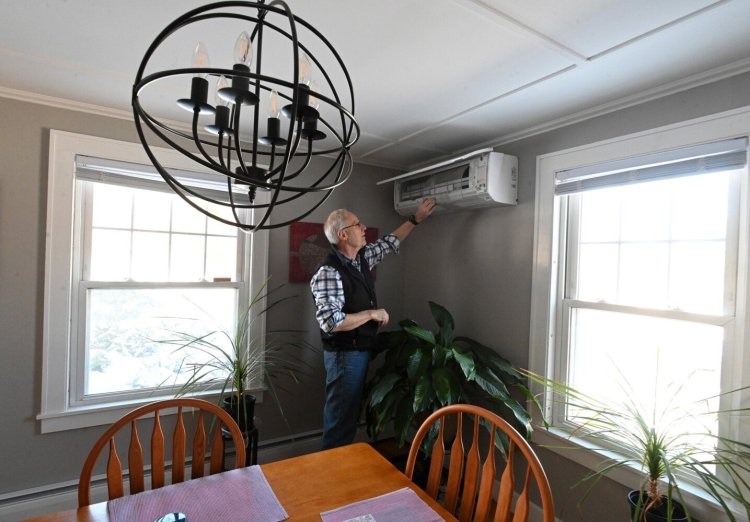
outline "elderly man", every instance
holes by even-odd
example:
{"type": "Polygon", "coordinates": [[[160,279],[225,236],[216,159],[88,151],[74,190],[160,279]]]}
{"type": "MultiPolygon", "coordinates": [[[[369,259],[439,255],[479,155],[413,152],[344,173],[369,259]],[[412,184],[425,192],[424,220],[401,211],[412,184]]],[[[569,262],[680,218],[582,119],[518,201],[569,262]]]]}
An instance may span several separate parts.
{"type": "Polygon", "coordinates": [[[316,317],[320,325],[326,372],[326,394],[324,410],[323,449],[350,444],[355,437],[362,393],[373,346],[378,327],[387,325],[389,318],[387,310],[378,307],[371,269],[390,253],[398,253],[400,244],[412,230],[431,214],[437,204],[433,198],[426,198],[420,204],[415,214],[391,233],[370,244],[366,244],[365,233],[366,227],[355,214],[345,209],[334,210],[327,218],[324,227],[325,234],[332,247],[331,252],[311,279],[311,288],[316,306],[316,317]]]}

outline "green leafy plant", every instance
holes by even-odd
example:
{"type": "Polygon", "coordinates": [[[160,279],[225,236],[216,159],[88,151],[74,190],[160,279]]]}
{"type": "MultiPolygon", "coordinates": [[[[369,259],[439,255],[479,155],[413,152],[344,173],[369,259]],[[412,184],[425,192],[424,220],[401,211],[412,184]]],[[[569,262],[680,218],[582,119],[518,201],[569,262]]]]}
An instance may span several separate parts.
{"type": "MultiPolygon", "coordinates": [[[[270,296],[282,287],[267,290],[267,280],[246,306],[239,310],[233,331],[218,329],[199,334],[188,331],[170,331],[170,337],[157,341],[176,346],[175,351],[192,352],[200,357],[185,356],[177,372],[178,376],[187,374],[187,378],[174,393],[177,397],[218,389],[218,404],[223,405],[224,399],[229,397],[236,405],[247,395],[252,385],[258,386],[262,384],[267,386],[283,419],[287,422],[277,389],[283,389],[282,378],[298,384],[300,375],[308,374],[309,367],[299,355],[299,350],[305,349],[319,352],[319,350],[299,337],[300,331],[284,330],[268,332],[258,337],[251,337],[254,323],[262,319],[264,314],[295,296],[282,297],[269,303],[270,296]],[[261,375],[264,382],[252,382],[261,375]]],[[[237,417],[241,425],[244,420],[237,417]]],[[[239,408],[237,414],[241,415],[239,408]]]]}
{"type": "MultiPolygon", "coordinates": [[[[729,503],[733,500],[743,509],[746,517],[750,518],[750,502],[746,496],[750,486],[746,480],[750,467],[750,445],[721,435],[717,431],[720,419],[750,414],[748,407],[721,409],[714,406],[722,397],[735,395],[749,387],[744,387],[700,400],[686,402],[680,400],[685,383],[672,383],[667,387],[668,396],[661,407],[645,408],[639,404],[631,387],[621,374],[621,401],[605,401],[580,392],[571,386],[522,369],[532,383],[542,385],[549,394],[548,398],[566,409],[568,418],[577,427],[567,430],[567,438],[607,455],[605,461],[574,485],[589,484],[581,500],[583,502],[602,478],[618,468],[631,467],[642,470],[644,475],[640,490],[634,493],[633,521],[647,520],[650,513],[656,513],[670,521],[679,517],[682,509],[687,520],[692,520],[679,483],[688,477],[697,478],[697,485],[716,500],[730,521],[738,520],[729,503]]],[[[573,444],[567,448],[582,448],[581,444],[573,444]]],[[[545,428],[555,427],[545,422],[545,428]]]]}
{"type": "Polygon", "coordinates": [[[454,319],[442,305],[429,301],[431,313],[439,328],[435,333],[408,319],[399,322],[400,330],[379,333],[377,337],[378,352],[385,352],[385,361],[367,384],[365,404],[368,434],[375,439],[391,421],[399,445],[403,445],[411,428],[425,416],[443,406],[456,403],[480,403],[509,410],[524,427],[529,436],[532,430],[530,415],[521,402],[512,396],[510,389],[516,388],[527,397],[531,395],[515,368],[494,350],[468,337],[454,337],[454,319]]]}

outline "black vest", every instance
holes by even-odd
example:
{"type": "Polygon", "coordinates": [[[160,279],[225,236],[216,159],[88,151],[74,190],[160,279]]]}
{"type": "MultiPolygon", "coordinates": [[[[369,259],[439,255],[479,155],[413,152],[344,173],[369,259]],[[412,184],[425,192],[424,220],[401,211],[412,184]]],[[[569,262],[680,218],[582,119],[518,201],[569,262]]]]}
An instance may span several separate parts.
{"type": "MultiPolygon", "coordinates": [[[[345,314],[354,313],[377,308],[377,303],[373,278],[368,264],[365,258],[363,248],[358,254],[361,271],[356,269],[337,249],[333,248],[321,266],[329,266],[335,268],[340,275],[343,287],[345,303],[342,310],[345,314]]],[[[377,321],[368,321],[368,322],[351,331],[328,333],[321,330],[321,336],[324,349],[330,351],[371,350],[378,327],[377,321]]]]}

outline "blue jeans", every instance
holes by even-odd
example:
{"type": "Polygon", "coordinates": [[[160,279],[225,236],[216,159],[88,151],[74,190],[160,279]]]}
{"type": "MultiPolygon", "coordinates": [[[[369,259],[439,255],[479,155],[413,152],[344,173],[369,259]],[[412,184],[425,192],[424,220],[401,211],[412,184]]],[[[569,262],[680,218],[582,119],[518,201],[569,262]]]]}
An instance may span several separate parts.
{"type": "Polygon", "coordinates": [[[354,439],[356,432],[362,394],[366,378],[370,355],[370,351],[324,351],[324,363],[326,371],[326,395],[323,416],[323,449],[327,449],[350,444],[354,439]]]}

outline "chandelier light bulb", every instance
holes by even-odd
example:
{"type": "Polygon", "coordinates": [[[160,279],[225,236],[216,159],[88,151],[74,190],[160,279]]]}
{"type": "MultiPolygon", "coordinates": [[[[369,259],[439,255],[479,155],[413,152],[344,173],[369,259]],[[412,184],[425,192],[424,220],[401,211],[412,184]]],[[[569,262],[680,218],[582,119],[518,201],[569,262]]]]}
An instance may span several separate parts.
{"type": "Polygon", "coordinates": [[[219,75],[216,85],[215,102],[215,106],[227,106],[229,102],[219,94],[219,91],[226,88],[230,86],[230,83],[224,75],[219,75]]]}
{"type": "Polygon", "coordinates": [[[318,92],[318,87],[317,82],[313,80],[310,84],[310,88],[311,94],[309,100],[309,106],[316,110],[319,109],[320,101],[315,94],[318,92]]]}
{"type": "Polygon", "coordinates": [[[311,75],[312,69],[309,57],[306,53],[302,52],[299,56],[298,67],[298,76],[299,84],[309,86],[311,82],[311,75]]]}
{"type": "Polygon", "coordinates": [[[268,116],[271,118],[279,118],[281,113],[280,109],[278,105],[278,94],[276,90],[272,90],[269,97],[270,99],[270,107],[268,116]]]}
{"type": "Polygon", "coordinates": [[[234,51],[234,60],[235,64],[242,64],[248,67],[251,65],[253,48],[251,40],[249,35],[246,31],[242,31],[235,42],[234,51]]]}
{"type": "MultiPolygon", "coordinates": [[[[209,67],[209,59],[207,50],[205,44],[202,42],[198,42],[193,52],[191,64],[192,68],[199,69],[204,69],[209,67]]],[[[197,73],[196,76],[207,79],[207,73],[197,73]]]]}

